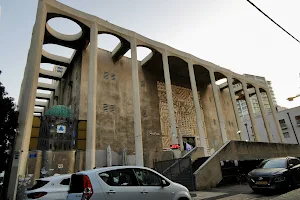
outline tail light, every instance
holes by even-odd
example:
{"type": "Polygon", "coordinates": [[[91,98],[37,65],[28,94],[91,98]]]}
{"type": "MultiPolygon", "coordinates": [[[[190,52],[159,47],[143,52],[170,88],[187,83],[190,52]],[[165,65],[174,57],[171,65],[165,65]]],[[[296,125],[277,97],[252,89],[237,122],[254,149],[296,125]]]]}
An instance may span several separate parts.
{"type": "Polygon", "coordinates": [[[46,192],[34,192],[36,193],[31,193],[27,195],[28,198],[33,199],[37,199],[46,195],[48,193],[46,192]]]}
{"type": "Polygon", "coordinates": [[[83,178],[84,189],[83,192],[82,200],[89,200],[93,194],[93,190],[91,182],[88,176],[86,175],[84,175],[83,178]]]}

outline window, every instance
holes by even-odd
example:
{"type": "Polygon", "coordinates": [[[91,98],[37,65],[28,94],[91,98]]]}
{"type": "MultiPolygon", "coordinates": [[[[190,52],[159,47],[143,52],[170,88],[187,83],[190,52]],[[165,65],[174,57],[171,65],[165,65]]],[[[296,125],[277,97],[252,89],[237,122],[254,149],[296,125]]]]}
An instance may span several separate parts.
{"type": "Polygon", "coordinates": [[[111,112],[115,112],[115,105],[112,105],[110,106],[111,112]]]}
{"type": "Polygon", "coordinates": [[[108,72],[104,72],[104,79],[108,79],[108,74],[109,76],[108,72]]]}
{"type": "Polygon", "coordinates": [[[299,116],[295,116],[296,122],[299,127],[300,125],[300,114],[299,116]]]}
{"type": "Polygon", "coordinates": [[[300,164],[300,160],[296,159],[290,159],[289,162],[289,164],[293,164],[295,166],[299,164],[300,164]]]}
{"type": "Polygon", "coordinates": [[[112,73],[111,76],[111,80],[116,80],[116,77],[114,73],[112,73]]]}
{"type": "Polygon", "coordinates": [[[283,119],[279,120],[279,122],[282,130],[283,129],[287,129],[288,128],[284,119],[283,119]]]}
{"type": "Polygon", "coordinates": [[[65,178],[67,179],[63,179],[60,183],[62,185],[69,185],[70,181],[70,178],[65,178]]]}
{"type": "Polygon", "coordinates": [[[107,104],[103,104],[103,108],[105,112],[108,112],[108,105],[107,104]]]}
{"type": "Polygon", "coordinates": [[[142,169],[134,169],[134,171],[140,185],[143,186],[161,186],[162,180],[162,178],[156,174],[150,171],[142,169]]]}
{"type": "Polygon", "coordinates": [[[289,132],[285,132],[283,133],[284,137],[285,138],[289,138],[290,136],[289,132]]]}
{"type": "Polygon", "coordinates": [[[282,159],[273,159],[267,160],[262,162],[259,168],[286,168],[287,164],[286,163],[286,159],[284,158],[282,159]]]}
{"type": "Polygon", "coordinates": [[[119,170],[116,170],[105,172],[100,173],[99,176],[105,183],[111,186],[137,186],[138,184],[135,176],[132,170],[130,169],[123,169],[119,170]]]}

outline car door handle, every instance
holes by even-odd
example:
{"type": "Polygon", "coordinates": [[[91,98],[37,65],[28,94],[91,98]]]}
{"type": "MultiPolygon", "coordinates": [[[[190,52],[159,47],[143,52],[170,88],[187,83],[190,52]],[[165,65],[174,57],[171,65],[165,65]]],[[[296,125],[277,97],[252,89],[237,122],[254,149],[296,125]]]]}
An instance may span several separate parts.
{"type": "Polygon", "coordinates": [[[111,195],[116,193],[116,191],[111,190],[107,192],[107,193],[111,195]]]}
{"type": "Polygon", "coordinates": [[[147,192],[149,191],[144,190],[140,193],[145,194],[149,193],[147,192]]]}

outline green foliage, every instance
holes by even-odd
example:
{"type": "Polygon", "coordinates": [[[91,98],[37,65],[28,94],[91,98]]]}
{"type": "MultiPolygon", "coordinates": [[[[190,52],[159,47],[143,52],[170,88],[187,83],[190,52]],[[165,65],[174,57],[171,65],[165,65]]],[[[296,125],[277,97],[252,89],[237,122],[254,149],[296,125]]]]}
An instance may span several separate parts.
{"type": "MultiPolygon", "coordinates": [[[[1,82],[0,83],[0,159],[0,172],[6,169],[10,155],[12,147],[12,143],[16,132],[16,129],[18,125],[18,113],[16,110],[16,106],[14,102],[13,103],[14,99],[8,96],[8,94],[5,90],[5,88],[1,82]]],[[[1,70],[0,73],[1,75],[1,70]]]]}

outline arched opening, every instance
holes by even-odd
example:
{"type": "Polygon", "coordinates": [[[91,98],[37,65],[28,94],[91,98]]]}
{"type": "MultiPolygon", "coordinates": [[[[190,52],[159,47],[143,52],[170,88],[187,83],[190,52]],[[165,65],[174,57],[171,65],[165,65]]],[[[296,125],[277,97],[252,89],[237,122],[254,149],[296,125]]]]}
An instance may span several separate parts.
{"type": "Polygon", "coordinates": [[[56,18],[51,18],[51,19],[47,21],[48,25],[54,30],[59,33],[66,35],[75,35],[79,34],[82,30],[80,26],[75,22],[69,19],[61,17],[54,17],[56,18]]]}
{"type": "MultiPolygon", "coordinates": [[[[150,48],[141,46],[137,46],[137,60],[139,61],[143,61],[148,55],[152,53],[152,50],[150,48]]],[[[131,49],[127,51],[124,55],[126,57],[131,58],[131,49]]]]}
{"type": "Polygon", "coordinates": [[[222,108],[222,111],[226,128],[227,139],[230,140],[240,140],[242,139],[241,135],[241,131],[238,126],[233,105],[236,104],[236,100],[231,98],[231,94],[228,85],[228,80],[226,76],[223,73],[219,72],[214,72],[215,80],[217,82],[215,82],[218,87],[220,103],[222,108]]]}
{"type": "Polygon", "coordinates": [[[121,40],[117,37],[111,34],[106,33],[102,33],[98,35],[98,48],[111,52],[113,52],[114,49],[120,44],[121,40]]]}
{"type": "Polygon", "coordinates": [[[59,45],[53,44],[44,44],[43,46],[43,50],[53,55],[63,57],[69,59],[71,59],[75,52],[75,50],[70,48],[59,45]]]}
{"type": "Polygon", "coordinates": [[[243,89],[242,82],[239,80],[235,78],[233,78],[233,89],[236,97],[236,101],[239,113],[239,114],[242,124],[243,129],[241,137],[243,140],[243,138],[247,141],[255,141],[255,136],[254,134],[252,125],[248,110],[248,106],[246,101],[245,96],[243,89]]]}

